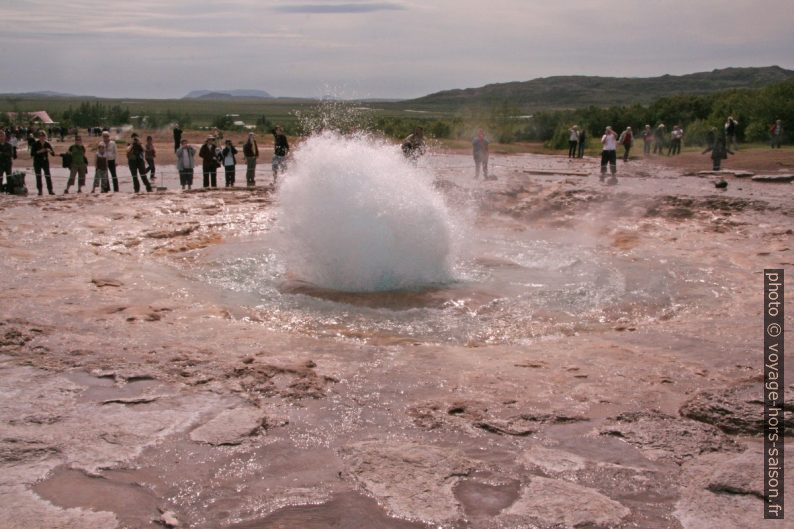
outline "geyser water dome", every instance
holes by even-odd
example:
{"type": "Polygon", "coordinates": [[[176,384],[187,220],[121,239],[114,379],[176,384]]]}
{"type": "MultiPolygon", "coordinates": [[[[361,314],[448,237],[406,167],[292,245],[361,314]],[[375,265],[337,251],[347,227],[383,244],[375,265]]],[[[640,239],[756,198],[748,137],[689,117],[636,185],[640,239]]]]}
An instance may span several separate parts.
{"type": "Polygon", "coordinates": [[[448,282],[452,279],[452,222],[442,198],[432,187],[432,176],[407,161],[395,147],[365,135],[346,137],[334,132],[325,132],[309,138],[296,150],[294,164],[279,191],[279,220],[290,247],[287,256],[289,276],[321,288],[351,292],[368,292],[419,289],[448,282]]]}

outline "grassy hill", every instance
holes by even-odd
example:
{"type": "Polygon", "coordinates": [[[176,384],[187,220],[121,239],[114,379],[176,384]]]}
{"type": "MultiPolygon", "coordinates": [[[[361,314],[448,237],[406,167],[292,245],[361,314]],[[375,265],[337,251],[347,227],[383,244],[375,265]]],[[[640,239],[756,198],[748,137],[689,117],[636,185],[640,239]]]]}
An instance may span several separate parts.
{"type": "Polygon", "coordinates": [[[637,103],[647,104],[661,97],[679,94],[705,94],[729,89],[746,88],[758,88],[794,77],[794,71],[774,66],[753,68],[727,68],[678,76],[666,75],[648,78],[631,78],[580,76],[559,76],[540,78],[528,81],[491,84],[482,87],[442,91],[398,104],[407,108],[423,110],[451,110],[469,107],[487,107],[506,102],[520,110],[526,112],[548,109],[580,108],[592,105],[599,106],[626,105],[637,103]]]}

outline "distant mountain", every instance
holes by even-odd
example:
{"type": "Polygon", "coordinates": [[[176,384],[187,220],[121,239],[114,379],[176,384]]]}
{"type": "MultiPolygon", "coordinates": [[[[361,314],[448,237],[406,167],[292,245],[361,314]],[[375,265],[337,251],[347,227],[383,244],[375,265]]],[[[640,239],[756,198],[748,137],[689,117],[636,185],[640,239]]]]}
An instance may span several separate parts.
{"type": "Polygon", "coordinates": [[[266,91],[253,89],[237,89],[235,90],[218,90],[214,91],[206,90],[198,90],[192,91],[181,99],[233,99],[237,98],[242,99],[270,99],[274,97],[266,91]]]}
{"type": "Polygon", "coordinates": [[[0,94],[0,97],[25,98],[72,98],[91,99],[95,96],[83,96],[65,93],[50,91],[34,91],[36,92],[12,93],[0,94]]]}
{"type": "Polygon", "coordinates": [[[660,97],[678,94],[704,94],[733,88],[757,88],[794,77],[794,71],[774,66],[753,68],[729,68],[678,76],[666,75],[648,78],[631,78],[580,76],[556,76],[521,82],[490,84],[483,87],[442,91],[399,103],[414,109],[443,107],[448,109],[466,107],[488,106],[505,102],[516,106],[523,111],[556,108],[579,108],[591,105],[602,106],[648,103],[660,97]]]}

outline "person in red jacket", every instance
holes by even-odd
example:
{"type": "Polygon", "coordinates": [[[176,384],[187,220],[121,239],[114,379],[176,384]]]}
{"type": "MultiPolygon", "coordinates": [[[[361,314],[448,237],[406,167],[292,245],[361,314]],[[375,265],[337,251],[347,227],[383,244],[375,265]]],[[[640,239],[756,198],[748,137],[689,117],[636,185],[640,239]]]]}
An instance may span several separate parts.
{"type": "Polygon", "coordinates": [[[623,161],[624,163],[628,161],[629,153],[631,148],[633,144],[633,135],[631,127],[627,127],[621,134],[618,140],[619,144],[623,145],[624,149],[623,161]]]}
{"type": "Polygon", "coordinates": [[[771,142],[771,147],[774,148],[776,147],[780,149],[782,140],[783,132],[782,122],[779,118],[770,128],[771,142]]]}

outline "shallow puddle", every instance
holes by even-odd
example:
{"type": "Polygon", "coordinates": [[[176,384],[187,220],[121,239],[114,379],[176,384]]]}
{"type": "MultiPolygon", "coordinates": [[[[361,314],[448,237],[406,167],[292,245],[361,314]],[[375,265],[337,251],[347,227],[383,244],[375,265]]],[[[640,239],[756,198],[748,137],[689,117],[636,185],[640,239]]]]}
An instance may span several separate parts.
{"type": "Polygon", "coordinates": [[[454,494],[463,507],[466,516],[475,517],[483,517],[496,516],[503,510],[511,505],[518,499],[520,491],[520,483],[514,480],[500,484],[489,484],[474,480],[463,480],[454,488],[454,494]]]}
{"type": "Polygon", "coordinates": [[[86,388],[80,395],[79,402],[102,402],[115,399],[130,399],[151,393],[158,388],[167,387],[159,381],[146,378],[117,383],[112,377],[98,377],[82,372],[72,372],[64,375],[68,379],[86,388]]]}
{"type": "Polygon", "coordinates": [[[310,505],[292,506],[281,509],[262,519],[230,526],[234,529],[328,529],[334,528],[343,529],[429,529],[428,525],[392,518],[386,515],[374,500],[353,492],[336,494],[330,501],[319,505],[310,505]]]}
{"type": "Polygon", "coordinates": [[[83,508],[92,510],[114,512],[125,528],[134,529],[152,526],[150,521],[159,517],[159,500],[151,490],[135,481],[123,472],[109,472],[106,477],[90,477],[81,471],[60,467],[53,472],[49,478],[35,485],[32,490],[43,498],[60,507],[67,508],[83,508]]]}

